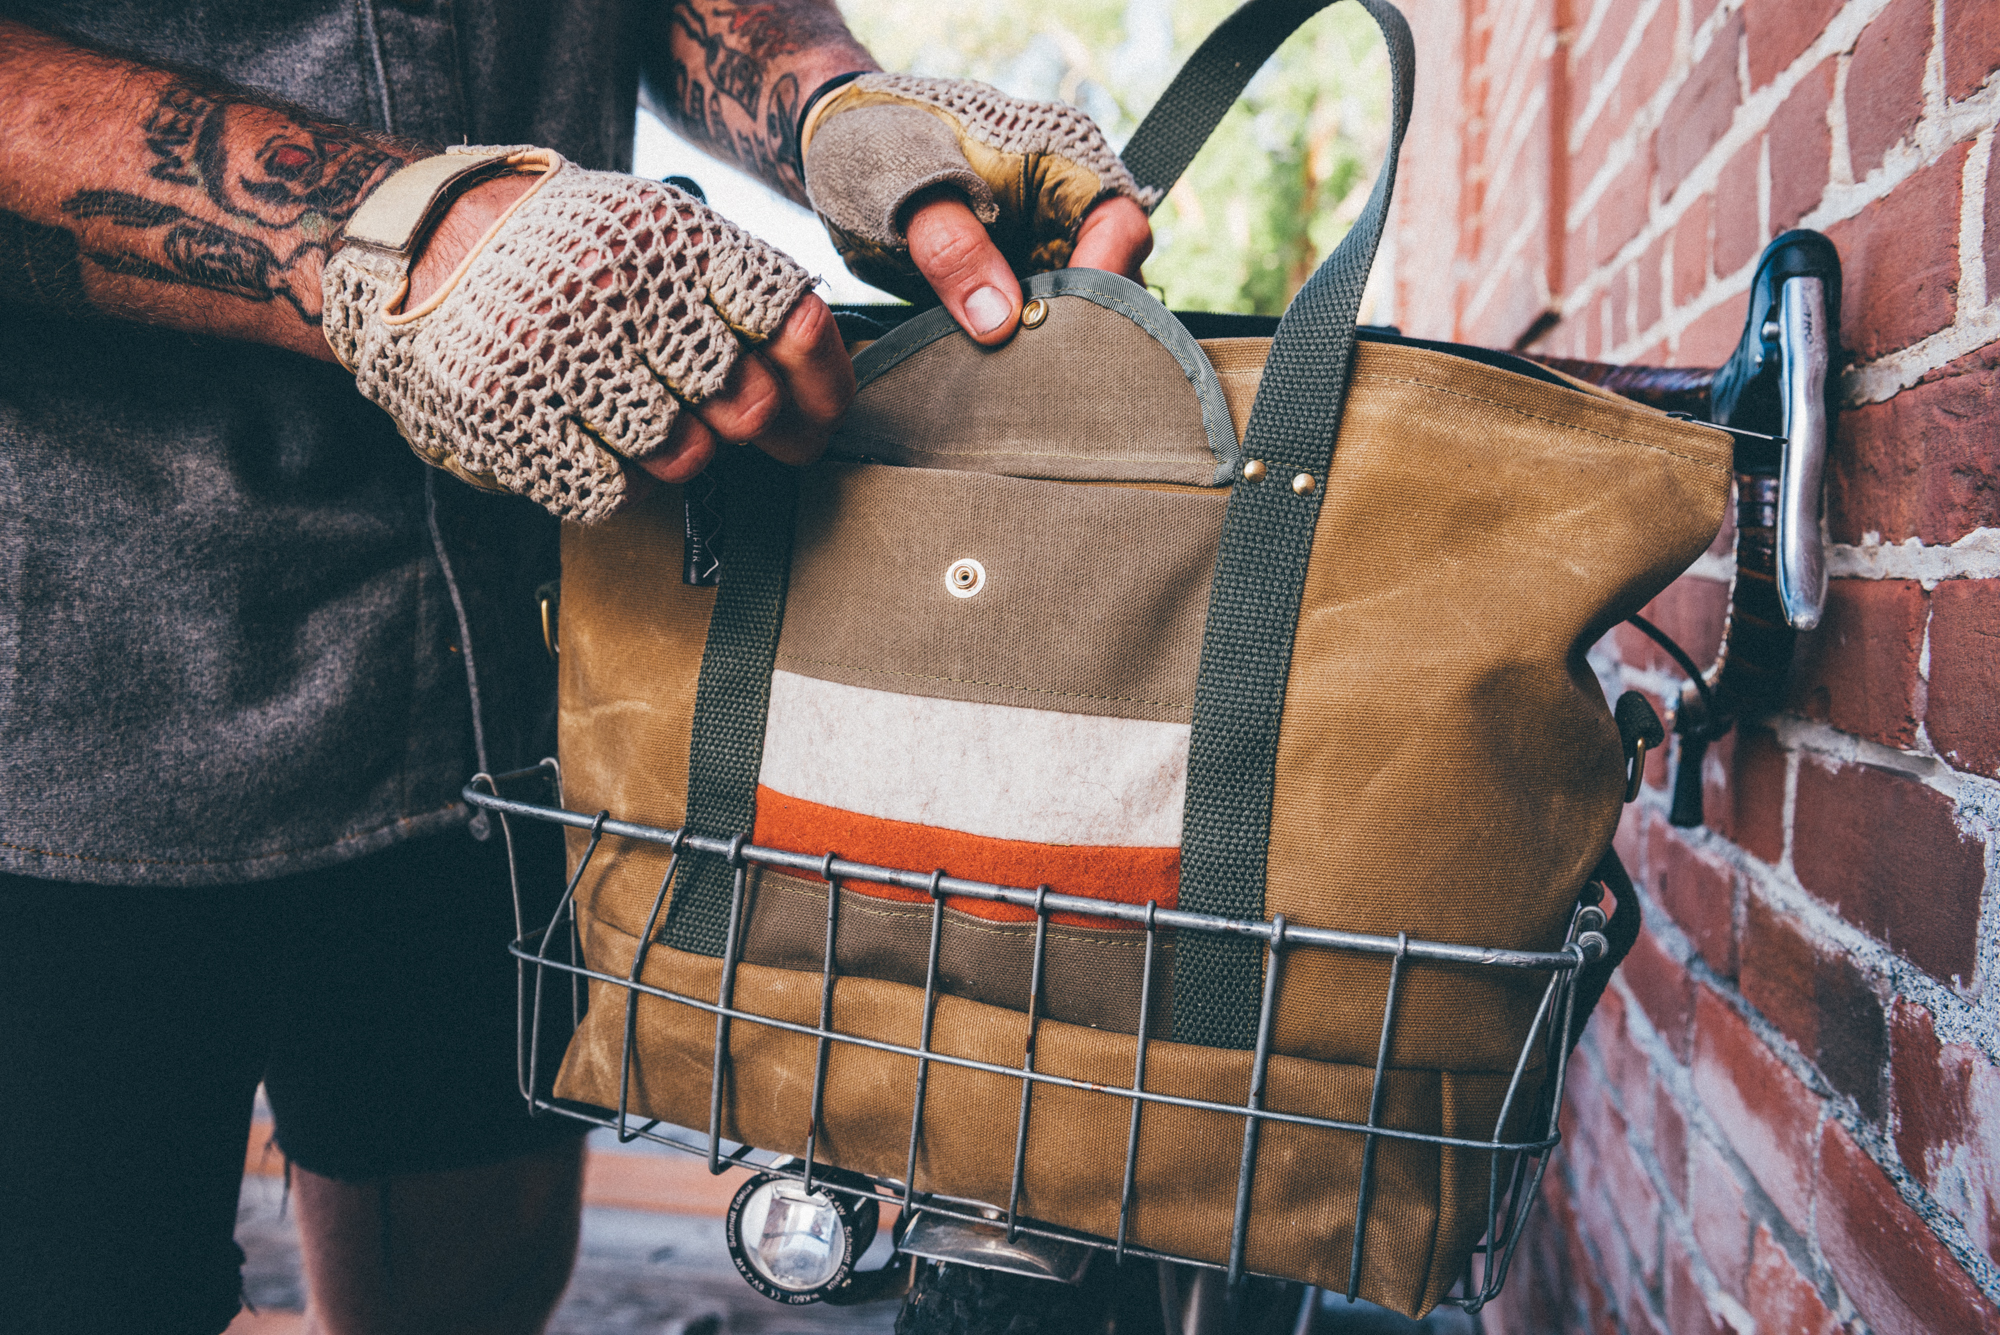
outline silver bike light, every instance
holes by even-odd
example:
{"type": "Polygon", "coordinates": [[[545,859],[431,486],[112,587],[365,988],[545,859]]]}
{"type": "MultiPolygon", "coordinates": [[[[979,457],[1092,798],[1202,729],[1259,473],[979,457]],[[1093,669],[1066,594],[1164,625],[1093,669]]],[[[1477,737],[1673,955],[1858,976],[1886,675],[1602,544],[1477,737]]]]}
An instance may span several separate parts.
{"type": "Polygon", "coordinates": [[[740,1273],[753,1288],[775,1301],[796,1305],[820,1301],[844,1287],[852,1276],[854,1266],[873,1238],[878,1212],[874,1200],[855,1201],[847,1195],[817,1186],[809,1192],[794,1178],[765,1173],[747,1181],[734,1198],[724,1221],[729,1252],[740,1273]]]}

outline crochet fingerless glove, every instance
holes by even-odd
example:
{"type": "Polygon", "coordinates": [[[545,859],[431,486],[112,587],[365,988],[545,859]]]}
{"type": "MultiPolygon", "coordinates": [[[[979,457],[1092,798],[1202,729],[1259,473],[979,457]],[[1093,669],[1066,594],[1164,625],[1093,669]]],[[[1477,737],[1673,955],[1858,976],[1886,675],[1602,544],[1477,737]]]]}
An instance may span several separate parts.
{"type": "Polygon", "coordinates": [[[914,195],[934,187],[949,187],[963,196],[1019,276],[1067,265],[1082,223],[1092,206],[1119,194],[1150,208],[1159,192],[1141,189],[1091,118],[1067,104],[1025,101],[973,81],[875,73],[860,76],[826,94],[810,108],[802,128],[803,160],[809,196],[849,269],[867,281],[911,300],[928,300],[929,287],[909,259],[902,214],[914,195]]]}
{"type": "Polygon", "coordinates": [[[613,512],[627,495],[622,459],[643,459],[662,448],[680,411],[720,392],[742,350],[771,336],[814,281],[798,264],[675,188],[623,174],[583,170],[546,149],[520,152],[548,166],[538,183],[489,232],[440,291],[415,308],[402,309],[404,286],[348,248],[334,254],[324,273],[324,333],[365,396],[386,409],[419,456],[477,482],[488,481],[533,499],[563,519],[591,523],[613,512]]]}

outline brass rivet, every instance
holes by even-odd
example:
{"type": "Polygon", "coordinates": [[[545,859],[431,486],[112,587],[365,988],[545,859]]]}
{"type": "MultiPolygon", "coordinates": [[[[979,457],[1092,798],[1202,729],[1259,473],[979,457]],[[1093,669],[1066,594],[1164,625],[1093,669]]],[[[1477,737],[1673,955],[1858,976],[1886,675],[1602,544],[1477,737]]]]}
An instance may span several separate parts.
{"type": "Polygon", "coordinates": [[[985,569],[977,559],[968,557],[957,560],[948,568],[945,577],[946,588],[954,597],[969,598],[980,592],[984,585],[986,577],[985,569]]]}
{"type": "Polygon", "coordinates": [[[1024,328],[1033,329],[1044,323],[1049,313],[1048,303],[1042,299],[1038,298],[1028,302],[1021,313],[1021,323],[1024,328]]]}
{"type": "Polygon", "coordinates": [[[1242,467],[1242,475],[1245,480],[1252,482],[1260,481],[1265,477],[1267,470],[1265,463],[1261,460],[1253,459],[1244,463],[1242,467]]]}
{"type": "Polygon", "coordinates": [[[1308,473],[1300,473],[1293,479],[1292,488],[1296,494],[1303,496],[1309,494],[1315,490],[1316,484],[1315,479],[1308,473]]]}

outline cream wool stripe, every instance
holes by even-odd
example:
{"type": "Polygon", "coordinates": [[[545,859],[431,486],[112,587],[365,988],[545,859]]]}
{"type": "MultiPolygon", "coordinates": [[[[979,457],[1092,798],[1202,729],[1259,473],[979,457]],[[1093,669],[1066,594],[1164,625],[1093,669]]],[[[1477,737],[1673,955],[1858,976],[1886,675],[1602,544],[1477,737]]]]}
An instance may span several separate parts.
{"type": "Polygon", "coordinates": [[[876,818],[933,826],[987,837],[1057,845],[1109,847],[1178,847],[1185,793],[1189,725],[1125,719],[919,697],[829,682],[781,670],[773,674],[760,784],[788,796],[876,818]]]}

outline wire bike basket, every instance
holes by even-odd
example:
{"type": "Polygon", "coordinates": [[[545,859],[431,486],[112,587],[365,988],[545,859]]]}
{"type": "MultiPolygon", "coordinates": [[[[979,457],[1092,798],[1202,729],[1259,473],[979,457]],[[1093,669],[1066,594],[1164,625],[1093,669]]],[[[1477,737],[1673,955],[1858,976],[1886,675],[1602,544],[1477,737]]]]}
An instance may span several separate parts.
{"type": "Polygon", "coordinates": [[[796,1180],[804,1188],[902,1208],[902,1226],[922,1215],[1005,1229],[1007,1239],[1030,1238],[1223,1271],[1232,1284],[1259,1271],[1245,1261],[1261,1139],[1270,1125],[1310,1128],[1358,1141],[1362,1149],[1344,1291],[1351,1298],[1362,1289],[1364,1247],[1377,1190],[1376,1155],[1386,1141],[1484,1157],[1484,1230],[1443,1301],[1475,1312],[1499,1292],[1559,1134],[1557,1122],[1576,1017],[1579,972],[1606,954],[1605,913],[1589,888],[1571,913],[1566,943],[1556,952],[1501,949],[1297,926],[1278,918],[1249,921],[965,880],[944,873],[864,864],[823,852],[758,847],[741,834],[726,838],[563,809],[556,761],[474,780],[463,789],[468,804],[499,817],[512,869],[517,933],[511,947],[519,972],[519,1082],[533,1112],[567,1117],[704,1157],[712,1174],[740,1166],[796,1180]],[[1468,1137],[1394,1124],[1384,1098],[1407,968],[1418,963],[1544,981],[1490,1134],[1468,1137]],[[1235,1103],[1183,1096],[1149,1085],[1147,1065],[1157,998],[1153,968],[1166,934],[1209,933],[1260,942],[1266,967],[1247,1098],[1235,1103]],[[1344,1120],[1266,1106],[1273,1026],[1290,963],[1314,953],[1388,959],[1366,1120],[1344,1120]],[[1123,1084],[1098,1083],[1036,1068],[1051,914],[1081,913],[1130,925],[1143,936],[1135,1056],[1123,1084]],[[932,1041],[940,996],[940,945],[947,898],[1010,904],[1034,913],[1025,1052],[1015,1065],[946,1052],[932,1041]],[[1233,1202],[1216,1203],[1229,1212],[1227,1257],[1220,1261],[1140,1245],[1128,1236],[1140,1188],[1135,1181],[1143,1124],[1150,1110],[1170,1107],[1226,1116],[1241,1126],[1233,1202]],[[841,924],[839,886],[854,880],[928,895],[930,928],[920,1036],[914,1045],[844,1031],[833,1022],[841,924]],[[1034,1218],[1022,1207],[1036,1090],[1057,1090],[1125,1106],[1124,1159],[1115,1230],[1100,1235],[1034,1218]],[[760,1013],[735,998],[746,933],[746,885],[752,865],[810,876],[828,885],[817,1023],[760,1013]],[[925,1189],[920,1162],[928,1085],[939,1066],[982,1072],[1020,1085],[1012,1130],[1012,1178],[1005,1200],[981,1200],[925,1189]],[[827,1161],[822,1151],[830,1056],[839,1044],[910,1059],[915,1073],[906,1151],[901,1175],[863,1175],[827,1161]],[[803,1154],[774,1152],[724,1139],[724,1075],[732,1025],[762,1026],[810,1039],[816,1045],[803,1154]],[[720,986],[715,995],[691,995],[644,982],[640,975],[677,877],[697,855],[722,859],[735,871],[720,986]],[[687,1129],[632,1109],[630,1097],[639,1006],[644,999],[714,1017],[707,1128],[687,1129]],[[670,856],[629,973],[594,968],[584,957],[577,889],[611,840],[664,847],[670,856]],[[577,1102],[551,1094],[549,1024],[581,1023],[592,983],[625,1001],[616,1107],[577,1102]],[[588,832],[552,915],[540,924],[527,922],[512,819],[588,832]],[[538,780],[555,790],[555,806],[504,796],[538,780]]]}

